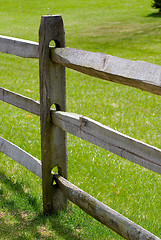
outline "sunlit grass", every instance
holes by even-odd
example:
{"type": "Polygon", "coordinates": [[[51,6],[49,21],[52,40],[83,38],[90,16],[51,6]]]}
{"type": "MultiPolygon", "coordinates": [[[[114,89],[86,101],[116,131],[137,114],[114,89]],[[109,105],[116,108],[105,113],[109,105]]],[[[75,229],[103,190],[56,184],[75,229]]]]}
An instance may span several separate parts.
{"type": "MultiPolygon", "coordinates": [[[[151,7],[151,0],[132,1],[105,1],[101,0],[91,1],[83,0],[75,2],[70,0],[53,2],[54,1],[16,1],[6,0],[1,2],[1,30],[0,34],[31,40],[38,41],[38,31],[41,15],[50,14],[61,14],[64,20],[66,35],[66,46],[97,52],[101,52],[133,60],[142,60],[161,65],[160,50],[160,41],[161,37],[160,18],[151,7]]],[[[151,232],[161,237],[161,179],[159,175],[130,162],[68,134],[68,158],[69,180],[82,189],[151,232]]],[[[123,239],[93,219],[71,203],[69,205],[69,212],[48,216],[42,216],[42,199],[41,180],[4,155],[0,154],[0,238],[5,239],[115,239],[123,239]]],[[[142,91],[86,76],[67,69],[67,111],[74,112],[87,116],[125,134],[155,146],[161,149],[161,142],[160,135],[161,129],[160,120],[161,98],[157,96],[142,91]]],[[[4,103],[0,103],[1,114],[0,119],[1,124],[0,135],[10,141],[19,146],[40,160],[40,126],[38,117],[4,103]]],[[[39,101],[39,93],[38,60],[20,58],[0,53],[0,78],[1,86],[39,101]]]]}

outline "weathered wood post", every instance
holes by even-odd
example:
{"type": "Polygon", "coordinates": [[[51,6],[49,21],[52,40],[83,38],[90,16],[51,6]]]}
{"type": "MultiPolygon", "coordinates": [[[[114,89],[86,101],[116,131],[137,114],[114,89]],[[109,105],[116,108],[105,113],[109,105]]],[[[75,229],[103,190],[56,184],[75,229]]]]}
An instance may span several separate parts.
{"type": "Polygon", "coordinates": [[[50,56],[50,52],[49,45],[51,41],[55,41],[56,47],[65,47],[65,36],[62,18],[58,15],[55,16],[41,16],[41,23],[39,31],[39,58],[40,80],[40,110],[41,132],[41,147],[42,169],[43,202],[44,213],[48,213],[59,210],[67,208],[67,199],[60,189],[57,185],[53,185],[53,179],[51,171],[54,167],[58,167],[58,173],[62,176],[67,179],[67,165],[66,142],[66,136],[65,132],[58,127],[51,123],[50,108],[54,103],[56,110],[66,111],[66,92],[65,71],[64,67],[52,62],[50,56]]]}

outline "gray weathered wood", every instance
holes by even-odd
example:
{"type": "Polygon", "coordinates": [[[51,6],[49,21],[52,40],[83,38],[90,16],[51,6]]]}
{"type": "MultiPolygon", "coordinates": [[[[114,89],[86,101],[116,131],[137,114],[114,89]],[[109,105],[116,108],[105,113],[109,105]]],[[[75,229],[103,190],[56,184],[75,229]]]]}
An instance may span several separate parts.
{"type": "Polygon", "coordinates": [[[64,112],[55,111],[51,111],[52,118],[52,122],[62,128],[63,130],[94,144],[100,147],[131,161],[149,169],[158,173],[161,174],[161,150],[125,135],[118,132],[100,123],[83,116],[77,114],[64,112]]]}
{"type": "Polygon", "coordinates": [[[21,95],[14,92],[12,92],[6,89],[0,87],[0,100],[1,100],[12,105],[27,111],[34,114],[38,116],[40,115],[40,103],[32,99],[21,95]]]}
{"type": "Polygon", "coordinates": [[[56,174],[54,174],[54,179],[57,184],[62,190],[66,195],[70,201],[71,201],[82,209],[88,214],[106,226],[113,230],[117,233],[124,238],[128,240],[159,240],[159,238],[141,227],[128,219],[117,212],[96,199],[80,189],[62,177],[56,174]]]}
{"type": "Polygon", "coordinates": [[[40,109],[41,131],[41,144],[42,166],[42,173],[43,195],[43,205],[45,213],[49,213],[53,210],[56,211],[59,209],[63,209],[67,208],[67,199],[64,195],[59,188],[55,188],[55,191],[53,192],[52,180],[52,176],[51,171],[54,167],[58,167],[58,173],[67,179],[67,165],[66,142],[66,136],[65,132],[55,125],[52,125],[51,121],[50,110],[51,106],[55,104],[57,110],[65,111],[66,107],[66,96],[65,89],[66,91],[65,80],[65,69],[64,67],[52,62],[50,58],[50,51],[49,46],[50,42],[54,40],[57,47],[65,47],[65,37],[62,18],[58,16],[44,16],[41,18],[41,22],[39,34],[39,53],[40,82],[40,109]]]}
{"type": "Polygon", "coordinates": [[[35,42],[11,37],[5,36],[0,35],[0,52],[14,55],[25,58],[39,58],[39,54],[38,50],[39,44],[35,42]]]}
{"type": "Polygon", "coordinates": [[[75,70],[89,75],[95,77],[114,82],[126,85],[140,89],[150,92],[154,94],[161,95],[161,66],[141,61],[133,61],[116,57],[110,55],[99,53],[90,52],[76,49],[68,48],[62,49],[52,49],[51,52],[52,60],[55,62],[60,64],[64,66],[75,70]]]}
{"type": "Polygon", "coordinates": [[[41,178],[42,178],[42,171],[41,162],[37,159],[17,146],[1,137],[0,138],[0,151],[8,156],[29,170],[33,173],[41,178]]]}

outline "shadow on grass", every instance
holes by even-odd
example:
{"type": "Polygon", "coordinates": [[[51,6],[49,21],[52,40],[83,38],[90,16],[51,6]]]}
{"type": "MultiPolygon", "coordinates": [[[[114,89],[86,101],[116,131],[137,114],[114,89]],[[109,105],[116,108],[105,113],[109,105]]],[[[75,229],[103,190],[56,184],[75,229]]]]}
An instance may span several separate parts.
{"type": "Polygon", "coordinates": [[[0,183],[2,184],[0,188],[0,239],[60,239],[59,238],[68,240],[71,239],[75,240],[82,239],[72,228],[72,225],[69,224],[69,227],[62,219],[60,222],[60,214],[53,214],[49,216],[42,215],[42,210],[40,210],[40,204],[36,198],[31,196],[29,193],[24,192],[23,186],[19,183],[15,183],[3,173],[1,171],[0,176],[0,183]],[[28,202],[30,206],[31,210],[22,210],[28,202]]]}
{"type": "Polygon", "coordinates": [[[145,17],[147,17],[160,18],[161,18],[161,12],[157,12],[149,14],[145,17]]]}

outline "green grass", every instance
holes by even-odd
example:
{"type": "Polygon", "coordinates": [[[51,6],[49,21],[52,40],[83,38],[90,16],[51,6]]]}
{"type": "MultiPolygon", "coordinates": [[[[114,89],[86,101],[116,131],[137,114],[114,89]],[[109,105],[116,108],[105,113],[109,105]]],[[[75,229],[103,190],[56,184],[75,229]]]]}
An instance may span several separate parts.
{"type": "MultiPolygon", "coordinates": [[[[151,0],[130,0],[112,1],[106,0],[54,1],[30,0],[22,1],[0,0],[0,13],[1,30],[0,34],[31,40],[38,41],[38,31],[41,15],[52,14],[59,14],[63,16],[66,34],[66,46],[97,52],[101,52],[133,60],[142,60],[161,65],[160,51],[161,33],[160,16],[151,6],[151,0]]],[[[68,135],[68,158],[69,180],[73,183],[112,208],[161,238],[161,176],[90,144],[73,136],[68,135]]],[[[1,153],[0,160],[0,239],[96,239],[122,239],[122,238],[89,216],[70,202],[68,213],[59,213],[58,215],[42,216],[42,199],[41,180],[1,153]]],[[[161,144],[160,134],[161,130],[161,117],[160,113],[161,105],[161,98],[146,92],[93,78],[67,69],[67,111],[74,112],[87,116],[130,136],[160,148],[161,144]]],[[[1,111],[0,120],[1,125],[0,135],[16,144],[36,157],[40,159],[40,129],[39,118],[33,115],[31,119],[28,113],[7,104],[0,102],[1,111]]],[[[39,101],[39,87],[38,64],[37,60],[22,59],[17,57],[4,54],[0,54],[0,78],[1,86],[39,101]]]]}

